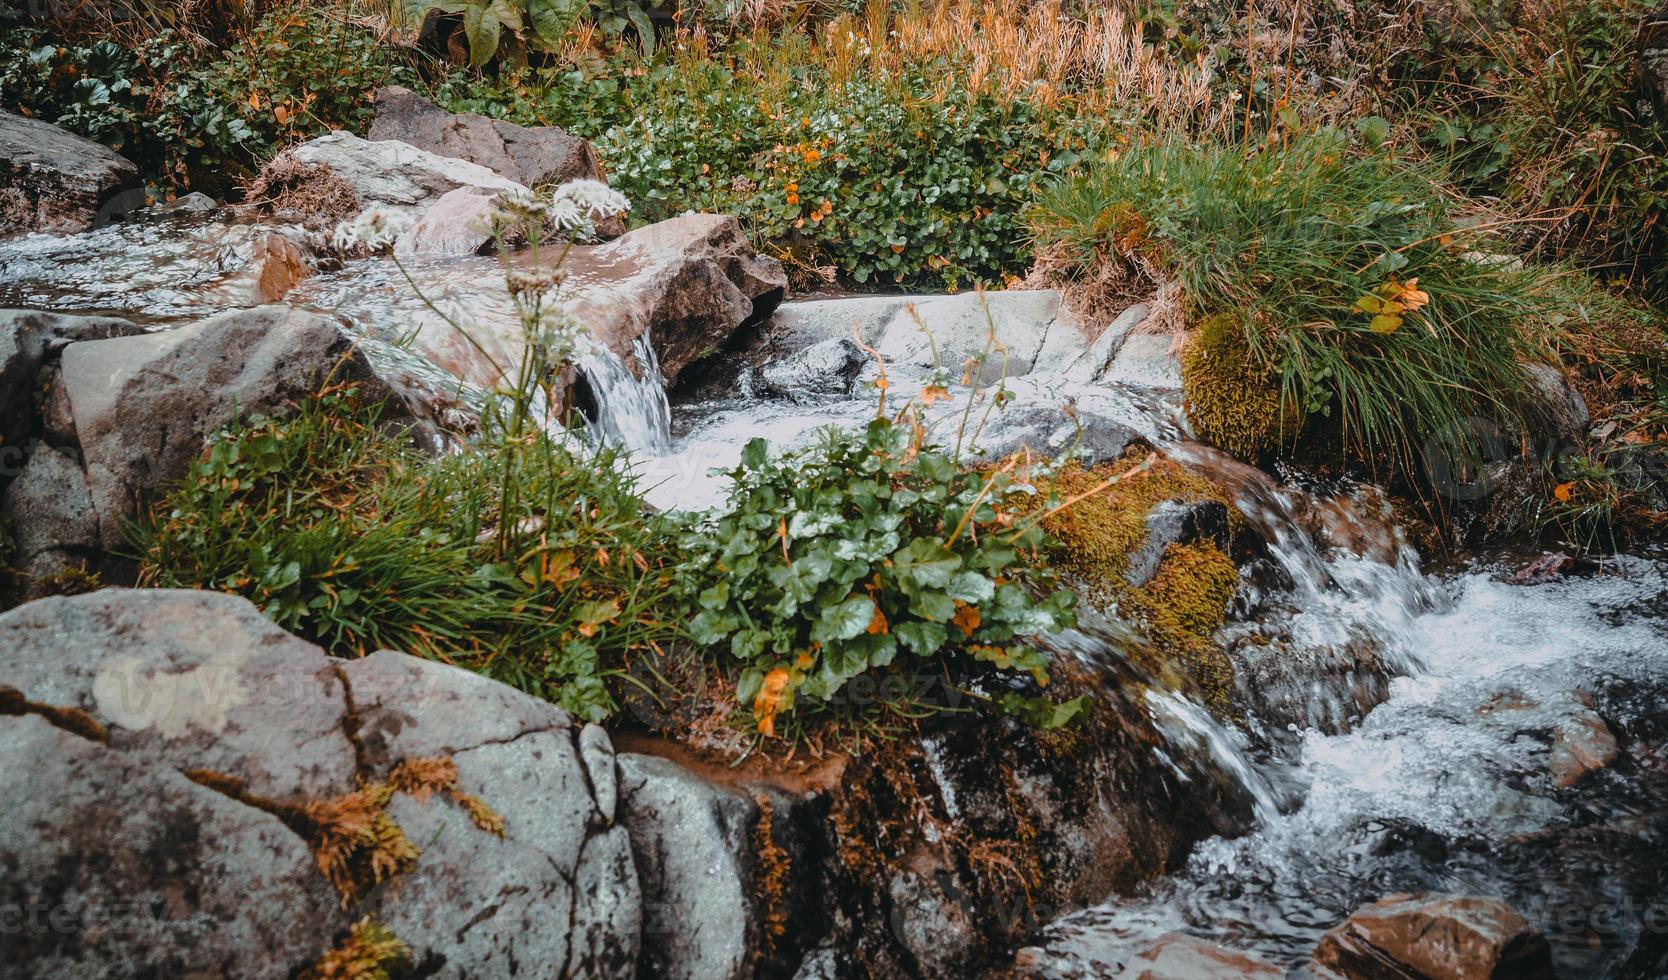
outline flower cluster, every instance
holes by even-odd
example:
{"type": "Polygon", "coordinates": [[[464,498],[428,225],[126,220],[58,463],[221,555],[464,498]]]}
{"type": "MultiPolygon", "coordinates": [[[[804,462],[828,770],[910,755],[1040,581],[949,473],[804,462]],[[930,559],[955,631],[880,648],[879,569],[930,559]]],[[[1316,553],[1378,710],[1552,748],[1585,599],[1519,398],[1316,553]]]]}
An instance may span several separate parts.
{"type": "Polygon", "coordinates": [[[628,198],[601,181],[590,179],[577,179],[565,183],[556,189],[545,212],[550,223],[558,230],[584,238],[596,237],[598,222],[627,213],[631,206],[628,198]]]}
{"type": "Polygon", "coordinates": [[[413,224],[412,219],[405,213],[378,207],[365,208],[354,220],[341,222],[335,229],[331,240],[334,247],[343,251],[353,251],[361,249],[374,254],[391,247],[413,224]]]}

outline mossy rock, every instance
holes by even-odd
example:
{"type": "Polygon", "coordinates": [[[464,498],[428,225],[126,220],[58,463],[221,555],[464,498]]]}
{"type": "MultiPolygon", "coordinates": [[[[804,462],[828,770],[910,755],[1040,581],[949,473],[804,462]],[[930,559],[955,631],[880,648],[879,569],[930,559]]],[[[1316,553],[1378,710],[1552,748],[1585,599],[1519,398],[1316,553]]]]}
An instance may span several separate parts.
{"type": "Polygon", "coordinates": [[[1240,458],[1254,461],[1296,435],[1302,418],[1285,402],[1275,380],[1254,363],[1240,322],[1232,316],[1218,315],[1206,318],[1182,349],[1181,368],[1187,414],[1199,438],[1240,458]]]}

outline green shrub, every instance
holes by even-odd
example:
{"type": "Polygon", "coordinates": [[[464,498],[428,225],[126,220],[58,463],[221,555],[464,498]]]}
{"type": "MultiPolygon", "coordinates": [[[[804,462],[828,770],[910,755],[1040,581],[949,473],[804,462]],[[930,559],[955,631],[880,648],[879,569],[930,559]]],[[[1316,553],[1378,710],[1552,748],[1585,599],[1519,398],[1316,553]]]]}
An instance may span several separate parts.
{"type": "Polygon", "coordinates": [[[307,6],[269,14],[255,29],[224,50],[199,47],[174,31],[160,31],[130,50],[108,41],[68,45],[37,28],[9,29],[0,47],[0,103],[22,113],[50,121],[123,152],[148,176],[175,187],[198,187],[221,195],[232,191],[232,178],[251,173],[283,145],[337,128],[362,132],[370,123],[374,89],[387,83],[417,84],[410,54],[388,46],[339,11],[307,6]]]}
{"type": "Polygon", "coordinates": [[[1422,47],[1404,48],[1394,96],[1423,123],[1420,130],[1431,149],[1449,163],[1469,193],[1500,197],[1504,206],[1525,219],[1517,237],[1551,255],[1578,258],[1606,278],[1626,278],[1660,298],[1668,294],[1668,127],[1641,105],[1636,54],[1630,42],[1643,17],[1661,5],[1653,0],[1573,0],[1552,4],[1508,5],[1497,1],[1481,4],[1480,15],[1443,25],[1422,47]]]}
{"type": "Polygon", "coordinates": [[[862,285],[962,285],[1023,273],[1030,257],[1020,213],[1046,177],[1067,172],[1099,139],[1105,123],[1097,117],[1080,117],[1068,102],[1050,110],[1024,99],[1005,100],[986,88],[973,89],[965,66],[945,60],[916,65],[896,76],[859,75],[842,84],[829,83],[825,69],[787,36],[756,52],[715,56],[666,54],[646,64],[625,52],[596,72],[550,69],[485,81],[456,76],[436,93],[449,109],[507,117],[524,124],[555,124],[594,141],[608,166],[610,182],[633,200],[635,220],[653,222],[691,209],[736,214],[763,249],[784,259],[804,282],[838,278],[862,285]],[[759,62],[772,65],[770,72],[747,65],[759,62]]]}
{"type": "Polygon", "coordinates": [[[1533,409],[1526,377],[1516,362],[1531,356],[1554,313],[1543,274],[1505,258],[1486,258],[1500,247],[1483,235],[1459,230],[1439,186],[1398,166],[1381,152],[1356,153],[1338,132],[1325,131],[1258,149],[1193,145],[1172,141],[1136,150],[1045,193],[1032,217],[1039,240],[1067,250],[1081,265],[1123,260],[1179,285],[1192,321],[1219,317],[1238,325],[1253,369],[1277,377],[1284,402],[1307,414],[1329,416],[1344,445],[1366,459],[1410,463],[1424,440],[1436,431],[1473,432],[1475,418],[1521,423],[1533,409]]]}
{"type": "Polygon", "coordinates": [[[624,655],[674,634],[661,618],[666,590],[654,525],[610,454],[583,460],[543,437],[514,459],[514,512],[501,516],[497,485],[504,463],[497,453],[473,449],[435,461],[416,452],[371,409],[332,395],[283,420],[251,420],[220,435],[180,486],[159,502],[133,531],[145,585],[219,590],[247,596],[278,624],[346,657],[389,648],[460,664],[555,702],[581,717],[599,720],[614,707],[603,679],[624,655]],[[498,529],[509,528],[511,548],[500,552],[498,529]]]}
{"type": "MultiPolygon", "coordinates": [[[[868,671],[914,674],[921,665],[983,664],[1028,675],[1036,685],[1047,684],[1046,660],[1024,638],[1073,624],[1074,597],[1065,590],[1052,591],[1055,577],[1036,554],[1048,539],[1032,515],[1038,502],[1002,470],[983,473],[962,469],[950,455],[919,445],[919,430],[881,418],[860,432],[830,428],[814,447],[772,458],[763,439],[746,446],[725,512],[688,523],[680,541],[687,557],[676,573],[692,609],[689,636],[740,669],[738,699],[752,705],[761,731],[773,735],[775,719],[800,705],[813,709],[834,699],[851,679],[868,671]]],[[[1058,725],[1075,713],[1077,704],[1057,706],[1009,692],[1005,707],[1058,725]]]]}

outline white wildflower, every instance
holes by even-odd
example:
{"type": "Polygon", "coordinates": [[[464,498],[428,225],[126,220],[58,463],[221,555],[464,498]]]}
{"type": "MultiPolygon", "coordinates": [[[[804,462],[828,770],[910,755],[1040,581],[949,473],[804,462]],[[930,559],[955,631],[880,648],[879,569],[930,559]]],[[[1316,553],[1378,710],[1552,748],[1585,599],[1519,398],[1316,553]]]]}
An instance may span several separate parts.
{"type": "Polygon", "coordinates": [[[582,237],[587,237],[595,233],[594,219],[579,206],[573,199],[555,198],[545,207],[544,213],[551,226],[562,232],[577,233],[582,237]]]}
{"type": "Polygon", "coordinates": [[[605,182],[592,179],[577,179],[566,182],[555,190],[552,201],[552,207],[564,201],[570,202],[582,212],[598,219],[604,219],[627,213],[631,207],[629,199],[622,193],[609,187],[605,182]]]}
{"type": "Polygon", "coordinates": [[[361,248],[372,253],[380,252],[393,245],[396,240],[410,228],[413,222],[407,214],[379,207],[371,207],[364,210],[351,222],[344,221],[337,226],[332,237],[332,245],[340,250],[349,251],[361,248]]]}

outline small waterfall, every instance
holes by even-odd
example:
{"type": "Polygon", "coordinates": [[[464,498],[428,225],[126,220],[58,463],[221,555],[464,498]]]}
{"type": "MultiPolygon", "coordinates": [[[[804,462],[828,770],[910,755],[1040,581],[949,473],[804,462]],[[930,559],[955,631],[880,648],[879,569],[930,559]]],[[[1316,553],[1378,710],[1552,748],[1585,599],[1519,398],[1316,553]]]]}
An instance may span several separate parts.
{"type": "Polygon", "coordinates": [[[1204,709],[1178,694],[1150,689],[1145,695],[1146,703],[1158,728],[1177,749],[1194,757],[1206,757],[1218,771],[1235,782],[1250,798],[1255,818],[1261,825],[1272,821],[1280,816],[1280,805],[1274,785],[1265,773],[1258,769],[1247,754],[1247,742],[1242,734],[1221,724],[1204,709]]]}
{"type": "Polygon", "coordinates": [[[574,359],[590,390],[595,418],[587,418],[594,444],[610,443],[638,452],[660,455],[671,450],[670,408],[653,346],[646,331],[632,341],[632,354],[640,373],[634,373],[626,361],[600,344],[590,344],[574,359]]]}

